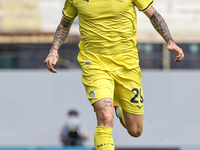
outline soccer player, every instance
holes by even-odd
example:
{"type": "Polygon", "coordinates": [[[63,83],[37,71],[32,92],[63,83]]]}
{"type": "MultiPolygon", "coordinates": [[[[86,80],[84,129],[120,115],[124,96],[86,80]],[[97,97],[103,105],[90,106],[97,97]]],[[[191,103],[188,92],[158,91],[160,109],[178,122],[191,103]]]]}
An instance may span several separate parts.
{"type": "Polygon", "coordinates": [[[182,49],[177,46],[171,36],[166,23],[162,16],[154,9],[152,0],[86,0],[66,0],[63,10],[63,16],[59,25],[55,33],[53,43],[45,62],[44,63],[50,72],[57,73],[54,67],[59,57],[58,50],[67,37],[72,23],[75,17],[78,15],[80,28],[81,38],[79,45],[80,51],[78,55],[78,60],[82,69],[82,79],[86,92],[88,98],[93,107],[97,117],[97,126],[94,135],[94,142],[96,150],[114,150],[114,144],[112,136],[112,129],[114,121],[114,107],[117,116],[130,135],[134,137],[138,137],[141,135],[143,128],[143,104],[144,100],[143,95],[142,80],[141,71],[139,66],[138,51],[136,47],[136,41],[137,19],[135,11],[136,7],[146,15],[150,20],[155,29],[163,38],[166,41],[168,50],[177,53],[177,57],[175,58],[175,62],[179,62],[185,57],[182,49]]]}

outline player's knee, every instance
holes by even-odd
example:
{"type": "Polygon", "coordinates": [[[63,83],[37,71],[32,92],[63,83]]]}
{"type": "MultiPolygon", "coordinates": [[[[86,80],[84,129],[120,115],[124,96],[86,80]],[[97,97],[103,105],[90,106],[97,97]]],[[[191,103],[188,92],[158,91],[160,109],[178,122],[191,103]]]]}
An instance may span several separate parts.
{"type": "Polygon", "coordinates": [[[130,128],[132,129],[127,129],[129,134],[134,137],[139,137],[142,133],[142,128],[130,128]]]}
{"type": "Polygon", "coordinates": [[[114,123],[114,117],[111,113],[107,113],[103,112],[103,114],[102,112],[99,118],[100,124],[104,126],[107,126],[112,127],[114,123]]]}

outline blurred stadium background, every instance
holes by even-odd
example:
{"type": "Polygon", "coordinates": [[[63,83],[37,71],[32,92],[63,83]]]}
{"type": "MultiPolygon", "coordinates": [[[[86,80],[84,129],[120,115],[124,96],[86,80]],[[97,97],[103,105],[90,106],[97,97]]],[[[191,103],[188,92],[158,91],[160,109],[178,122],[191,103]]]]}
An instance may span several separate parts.
{"type": "MultiPolygon", "coordinates": [[[[95,115],[92,108],[87,100],[84,89],[81,82],[81,71],[76,58],[78,53],[78,44],[80,37],[77,17],[75,20],[71,29],[70,34],[65,43],[59,51],[60,58],[56,67],[59,70],[57,74],[49,73],[45,68],[44,61],[51,46],[54,33],[62,16],[62,10],[65,0],[0,0],[0,149],[36,149],[59,149],[78,150],[82,148],[62,148],[59,139],[60,130],[66,120],[66,111],[71,108],[76,108],[80,111],[83,124],[88,128],[90,138],[85,144],[85,150],[93,149],[93,134],[96,126],[95,115]]],[[[180,63],[173,63],[176,54],[168,52],[164,41],[153,28],[147,17],[142,13],[138,11],[138,44],[140,63],[143,73],[143,80],[145,95],[145,107],[144,132],[142,136],[137,139],[131,138],[116,119],[114,127],[113,136],[116,146],[116,150],[145,150],[149,149],[194,150],[200,150],[200,127],[199,112],[200,104],[198,91],[200,87],[200,0],[156,0],[154,5],[157,10],[165,19],[175,40],[184,51],[185,55],[185,59],[180,63]]]]}

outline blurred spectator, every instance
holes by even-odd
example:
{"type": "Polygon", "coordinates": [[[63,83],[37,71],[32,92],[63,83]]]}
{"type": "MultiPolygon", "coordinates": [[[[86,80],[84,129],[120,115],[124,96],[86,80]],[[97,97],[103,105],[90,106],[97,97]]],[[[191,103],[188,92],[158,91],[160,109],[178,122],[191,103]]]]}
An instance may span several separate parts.
{"type": "Polygon", "coordinates": [[[76,146],[74,145],[82,146],[84,141],[88,139],[88,134],[85,127],[81,124],[78,112],[77,111],[73,109],[74,110],[70,110],[67,115],[68,115],[68,119],[66,124],[64,126],[61,132],[61,141],[63,146],[69,146],[67,145],[76,146]]]}

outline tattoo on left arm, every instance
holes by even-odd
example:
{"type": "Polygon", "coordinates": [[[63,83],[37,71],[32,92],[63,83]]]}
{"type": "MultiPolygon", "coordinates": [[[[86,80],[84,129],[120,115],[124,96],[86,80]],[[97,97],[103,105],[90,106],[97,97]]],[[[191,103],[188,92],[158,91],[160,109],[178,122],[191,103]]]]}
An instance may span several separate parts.
{"type": "Polygon", "coordinates": [[[164,39],[168,44],[169,41],[173,41],[173,40],[170,33],[167,25],[165,21],[161,15],[156,11],[155,12],[151,17],[150,20],[152,24],[157,31],[164,39]]]}

